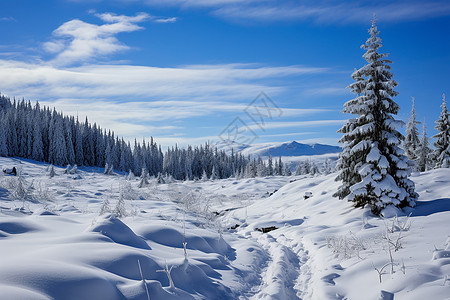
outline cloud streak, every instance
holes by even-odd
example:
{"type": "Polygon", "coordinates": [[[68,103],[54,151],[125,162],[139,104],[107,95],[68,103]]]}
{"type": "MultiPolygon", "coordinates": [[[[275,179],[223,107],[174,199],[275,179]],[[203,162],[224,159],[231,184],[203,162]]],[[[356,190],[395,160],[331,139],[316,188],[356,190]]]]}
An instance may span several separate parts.
{"type": "Polygon", "coordinates": [[[375,12],[379,19],[385,22],[398,22],[424,19],[450,15],[450,3],[447,1],[431,1],[427,2],[419,1],[380,1],[376,2],[368,1],[301,1],[297,2],[289,1],[283,1],[279,4],[272,1],[266,1],[261,4],[249,5],[244,4],[240,5],[230,5],[217,8],[212,13],[223,18],[235,21],[256,21],[260,22],[289,21],[306,21],[311,20],[320,23],[367,23],[375,12]]]}
{"type": "Polygon", "coordinates": [[[0,17],[0,21],[9,22],[17,22],[17,20],[13,17],[0,17]]]}
{"type": "Polygon", "coordinates": [[[61,68],[48,64],[30,64],[22,62],[7,60],[0,60],[0,81],[14,94],[28,96],[40,95],[51,99],[58,98],[69,98],[73,96],[95,98],[126,97],[130,100],[135,99],[146,99],[157,98],[166,100],[187,99],[202,99],[206,100],[227,99],[251,100],[262,91],[273,94],[281,91],[283,87],[264,83],[264,80],[309,74],[327,73],[328,69],[298,66],[271,67],[265,66],[236,64],[222,65],[202,65],[166,68],[124,65],[99,65],[93,64],[80,67],[71,67],[61,68]]]}
{"type": "MultiPolygon", "coordinates": [[[[337,126],[337,125],[341,126],[346,120],[312,120],[310,121],[302,121],[280,122],[266,122],[263,126],[264,130],[271,129],[276,129],[289,128],[296,127],[294,128],[314,127],[333,126],[337,126]]],[[[260,125],[249,125],[248,127],[251,129],[256,131],[256,130],[260,129],[260,125]]]]}
{"type": "MultiPolygon", "coordinates": [[[[307,0],[303,1],[289,0],[137,0],[146,5],[156,7],[177,7],[183,9],[203,9],[219,17],[235,22],[277,22],[314,21],[320,23],[367,23],[371,18],[373,13],[377,14],[378,18],[384,22],[400,22],[426,19],[450,15],[450,3],[444,0],[424,1],[414,0],[410,1],[404,0],[389,1],[385,0],[375,1],[365,0],[361,1],[357,0],[346,1],[332,0],[307,0]]],[[[129,0],[117,0],[125,3],[129,0]]]]}
{"type": "Polygon", "coordinates": [[[159,18],[154,20],[154,22],[159,23],[174,23],[178,20],[177,19],[176,17],[171,17],[169,18],[159,18]]]}

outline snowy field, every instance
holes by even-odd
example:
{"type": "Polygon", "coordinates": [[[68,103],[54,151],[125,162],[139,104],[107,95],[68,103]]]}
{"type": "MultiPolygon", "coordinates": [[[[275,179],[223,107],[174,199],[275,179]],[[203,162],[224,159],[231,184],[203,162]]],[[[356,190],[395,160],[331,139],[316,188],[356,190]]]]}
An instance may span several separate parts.
{"type": "Polygon", "coordinates": [[[128,178],[124,175],[104,175],[100,169],[82,168],[74,174],[64,174],[64,168],[55,168],[56,176],[50,178],[47,164],[9,158],[0,158],[0,166],[10,168],[17,167],[22,177],[0,175],[0,299],[143,299],[419,299],[450,299],[450,169],[441,169],[413,175],[420,198],[417,207],[406,212],[386,211],[385,218],[374,217],[368,210],[353,209],[350,204],[332,197],[338,185],[334,180],[336,174],[312,176],[273,177],[235,180],[173,182],[159,184],[152,178],[146,187],[138,188],[139,178],[128,178]],[[126,214],[119,219],[113,214],[126,214]]]}

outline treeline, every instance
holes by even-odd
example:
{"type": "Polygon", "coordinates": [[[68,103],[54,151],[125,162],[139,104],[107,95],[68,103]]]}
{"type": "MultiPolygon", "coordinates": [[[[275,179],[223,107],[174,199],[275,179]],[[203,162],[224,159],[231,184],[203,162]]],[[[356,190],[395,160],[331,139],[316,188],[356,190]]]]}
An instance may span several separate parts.
{"type": "Polygon", "coordinates": [[[96,124],[89,124],[87,117],[83,123],[73,116],[66,116],[48,107],[41,107],[38,101],[34,106],[24,100],[19,101],[13,100],[0,94],[0,156],[14,156],[31,159],[61,166],[69,164],[76,164],[80,166],[113,167],[117,170],[126,172],[130,171],[139,176],[144,168],[152,177],[160,174],[169,175],[178,180],[201,178],[205,176],[219,178],[226,178],[245,173],[245,169],[250,159],[238,154],[227,155],[224,151],[220,151],[208,144],[197,147],[189,146],[186,150],[175,147],[168,149],[164,155],[160,147],[151,138],[149,142],[144,141],[140,143],[135,140],[133,147],[122,138],[117,137],[114,132],[102,128],[96,124]]]}
{"type": "Polygon", "coordinates": [[[412,170],[421,172],[435,168],[450,168],[450,117],[448,111],[444,93],[441,107],[442,109],[440,116],[435,122],[435,129],[439,132],[433,136],[435,149],[433,151],[430,147],[425,120],[422,124],[422,134],[420,137],[417,126],[421,122],[416,121],[416,115],[414,99],[410,117],[406,127],[406,133],[405,140],[403,145],[407,156],[411,162],[412,170]]]}

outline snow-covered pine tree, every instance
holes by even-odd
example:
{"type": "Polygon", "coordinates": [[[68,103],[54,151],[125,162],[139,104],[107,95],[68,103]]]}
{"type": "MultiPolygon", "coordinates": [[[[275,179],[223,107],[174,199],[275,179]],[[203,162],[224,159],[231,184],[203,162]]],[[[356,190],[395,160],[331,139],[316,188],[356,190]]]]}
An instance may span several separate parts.
{"type": "Polygon", "coordinates": [[[426,124],[424,119],[423,126],[423,131],[418,150],[417,151],[417,163],[418,171],[423,172],[429,169],[430,169],[431,165],[430,155],[432,151],[431,150],[429,146],[429,143],[426,130],[426,124]]]}
{"type": "Polygon", "coordinates": [[[406,134],[404,142],[404,147],[406,154],[409,159],[413,164],[413,168],[417,170],[417,151],[420,144],[419,135],[417,127],[415,108],[414,97],[412,97],[412,106],[411,115],[408,122],[406,126],[406,134]]]}
{"type": "Polygon", "coordinates": [[[115,175],[114,171],[114,167],[112,164],[109,168],[108,173],[108,175],[115,175]]]}
{"type": "Polygon", "coordinates": [[[40,120],[37,116],[34,121],[33,130],[33,134],[32,153],[31,158],[38,161],[43,161],[44,159],[44,155],[43,150],[44,148],[42,136],[42,129],[41,125],[40,120]]]}
{"type": "Polygon", "coordinates": [[[438,132],[433,138],[437,139],[434,143],[435,149],[433,153],[436,168],[450,168],[450,122],[448,110],[446,105],[445,94],[443,96],[442,110],[439,119],[434,123],[436,124],[435,128],[438,132]]]}
{"type": "Polygon", "coordinates": [[[261,177],[265,177],[269,175],[268,169],[265,163],[261,160],[259,160],[256,167],[256,176],[261,177]]]}
{"type": "Polygon", "coordinates": [[[283,168],[282,175],[285,176],[291,176],[292,174],[290,167],[286,162],[284,165],[284,170],[283,168]]]}
{"type": "Polygon", "coordinates": [[[392,205],[397,207],[414,206],[418,196],[414,189],[414,184],[408,177],[411,171],[408,163],[408,159],[399,147],[403,138],[402,134],[395,129],[403,122],[394,120],[393,116],[399,112],[399,106],[391,99],[398,94],[393,88],[398,84],[392,78],[390,60],[386,59],[387,55],[378,53],[378,49],[382,46],[374,17],[369,33],[370,37],[362,47],[366,52],[363,56],[368,64],[353,73],[352,78],[356,81],[348,87],[358,96],[344,104],[343,113],[355,114],[357,118],[349,119],[338,132],[344,133],[339,142],[344,144],[338,163],[339,176],[335,180],[341,180],[342,184],[334,196],[354,202],[355,207],[369,206],[374,214],[379,214],[383,208],[392,205]]]}
{"type": "Polygon", "coordinates": [[[298,165],[295,174],[298,175],[303,175],[310,174],[311,172],[311,161],[309,160],[305,160],[307,161],[300,161],[298,165]]]}
{"type": "Polygon", "coordinates": [[[89,124],[87,116],[86,117],[84,125],[83,123],[82,136],[83,155],[84,157],[84,165],[88,166],[92,166],[94,162],[94,155],[93,142],[91,128],[90,124],[89,124]]]}
{"type": "Polygon", "coordinates": [[[211,177],[210,178],[211,180],[215,180],[219,178],[219,177],[217,169],[215,165],[213,165],[211,173],[211,177]]]}
{"type": "Polygon", "coordinates": [[[0,118],[0,156],[6,157],[7,155],[8,157],[7,137],[6,132],[6,122],[4,118],[3,119],[4,114],[2,112],[2,118],[0,118]]]}
{"type": "Polygon", "coordinates": [[[126,147],[126,143],[124,141],[122,137],[121,144],[122,145],[121,148],[119,166],[119,170],[124,171],[125,171],[128,169],[129,169],[126,152],[127,151],[126,147]]]}
{"type": "Polygon", "coordinates": [[[204,171],[203,169],[202,178],[201,176],[202,181],[204,181],[208,180],[208,176],[205,169],[204,171]]]}
{"type": "Polygon", "coordinates": [[[126,209],[125,204],[122,193],[119,195],[119,199],[118,202],[117,202],[115,207],[114,212],[115,217],[119,218],[123,218],[123,217],[127,216],[127,212],[126,209]]]}
{"type": "Polygon", "coordinates": [[[284,175],[284,168],[283,163],[281,159],[281,157],[280,155],[278,162],[277,175],[281,175],[280,176],[284,175]]]}
{"type": "Polygon", "coordinates": [[[110,168],[108,163],[106,161],[103,174],[106,175],[110,175],[109,172],[110,168]]]}
{"type": "Polygon", "coordinates": [[[55,127],[54,129],[52,141],[51,145],[52,149],[53,158],[50,162],[54,164],[62,166],[68,163],[67,153],[66,142],[64,134],[63,119],[61,115],[56,115],[55,127]]]}
{"type": "Polygon", "coordinates": [[[56,173],[53,165],[50,165],[49,172],[49,177],[52,178],[56,175],[56,173]]]}
{"type": "Polygon", "coordinates": [[[147,170],[144,168],[142,168],[140,179],[140,181],[138,185],[138,188],[141,188],[146,187],[149,183],[148,179],[147,178],[147,170]]]}
{"type": "Polygon", "coordinates": [[[26,121],[27,149],[26,157],[28,158],[32,158],[33,147],[33,135],[34,131],[33,126],[34,120],[34,115],[32,111],[31,104],[32,103],[28,102],[26,121]]]}
{"type": "Polygon", "coordinates": [[[106,214],[104,213],[109,213],[111,212],[110,203],[108,197],[105,197],[102,202],[101,209],[100,207],[99,215],[106,214]]]}
{"type": "Polygon", "coordinates": [[[69,118],[64,118],[65,137],[67,150],[66,152],[67,154],[67,159],[69,163],[76,163],[75,160],[75,153],[73,145],[72,128],[73,123],[71,123],[69,118]]]}
{"type": "Polygon", "coordinates": [[[299,162],[297,166],[295,171],[295,175],[304,175],[302,174],[303,170],[303,163],[305,162],[299,162]]]}
{"type": "Polygon", "coordinates": [[[273,164],[272,156],[270,154],[269,156],[267,170],[267,175],[271,176],[274,175],[274,171],[273,164]]]}
{"type": "Polygon", "coordinates": [[[78,170],[78,166],[76,164],[70,169],[69,174],[73,174],[71,175],[77,174],[78,170]]]}
{"type": "Polygon", "coordinates": [[[326,175],[332,173],[331,161],[330,159],[326,159],[323,166],[323,173],[326,175]]]}
{"type": "Polygon", "coordinates": [[[164,184],[165,182],[164,178],[162,174],[162,173],[159,172],[157,176],[156,180],[158,184],[164,184]]]}
{"type": "Polygon", "coordinates": [[[68,164],[65,169],[63,173],[65,174],[69,174],[70,170],[70,168],[71,168],[69,164],[68,164]]]}
{"type": "Polygon", "coordinates": [[[320,171],[318,167],[315,162],[311,161],[310,166],[310,170],[309,174],[314,175],[316,174],[320,174],[320,171]]]}

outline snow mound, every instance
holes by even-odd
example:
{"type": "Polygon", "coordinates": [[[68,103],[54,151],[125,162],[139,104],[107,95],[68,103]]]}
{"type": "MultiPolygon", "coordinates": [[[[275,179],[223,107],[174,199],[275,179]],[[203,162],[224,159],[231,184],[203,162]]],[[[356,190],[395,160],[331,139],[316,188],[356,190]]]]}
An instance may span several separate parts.
{"type": "Polygon", "coordinates": [[[40,226],[28,220],[13,218],[15,219],[8,218],[8,219],[0,221],[0,231],[2,231],[9,234],[22,234],[40,230],[40,226]]]}
{"type": "MultiPolygon", "coordinates": [[[[26,288],[36,292],[32,296],[37,299],[65,299],[72,300],[83,299],[87,300],[110,299],[123,299],[119,291],[112,282],[102,274],[92,268],[78,265],[69,264],[62,262],[25,260],[19,265],[15,262],[11,263],[3,262],[0,272],[0,282],[9,286],[18,287],[26,286],[26,288]],[[48,298],[43,297],[39,298],[40,294],[48,295],[48,298]]],[[[24,291],[18,288],[13,288],[9,290],[13,297],[4,299],[29,299],[27,298],[22,298],[24,291]]]]}
{"type": "Polygon", "coordinates": [[[0,285],[0,289],[2,294],[2,298],[4,299],[15,300],[27,299],[28,300],[50,300],[51,298],[38,292],[21,287],[18,286],[0,285]]]}
{"type": "MultiPolygon", "coordinates": [[[[167,225],[162,225],[156,224],[154,225],[146,225],[135,230],[138,234],[147,240],[163,245],[176,248],[183,248],[183,228],[167,225]]],[[[195,230],[186,230],[185,239],[187,243],[187,249],[198,250],[205,253],[217,253],[226,254],[232,251],[231,247],[222,239],[217,235],[213,235],[213,234],[205,236],[205,232],[202,232],[202,236],[195,234],[195,230]]]]}
{"type": "Polygon", "coordinates": [[[149,245],[140,237],[135,234],[132,230],[119,219],[112,215],[107,215],[103,216],[100,216],[96,223],[88,230],[92,232],[97,232],[103,235],[108,237],[116,243],[128,246],[145,249],[150,249],[149,245]]]}

